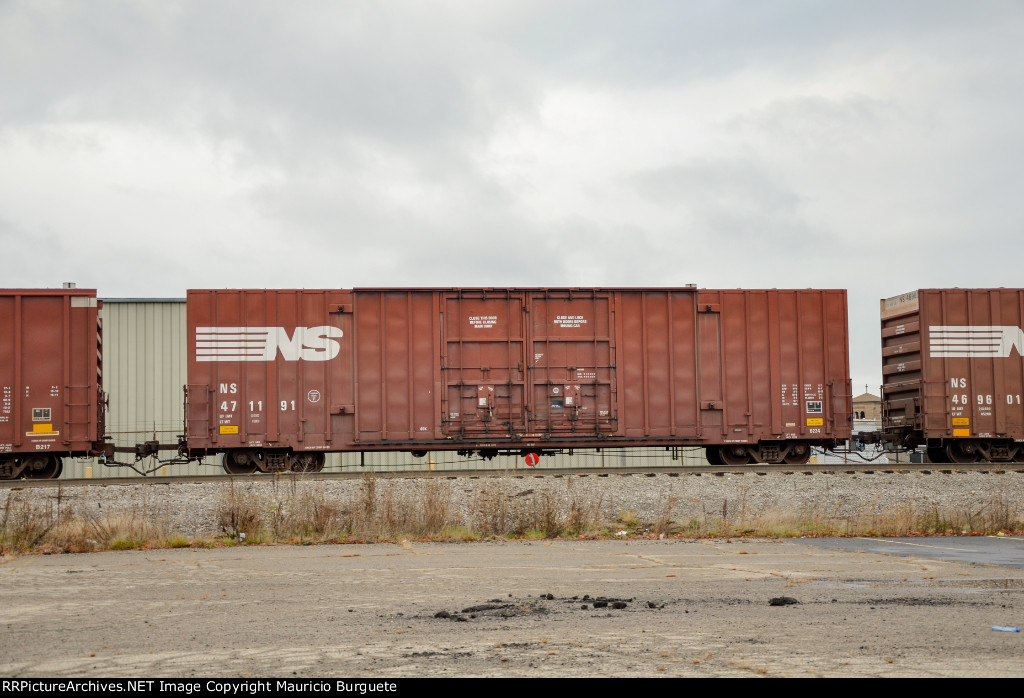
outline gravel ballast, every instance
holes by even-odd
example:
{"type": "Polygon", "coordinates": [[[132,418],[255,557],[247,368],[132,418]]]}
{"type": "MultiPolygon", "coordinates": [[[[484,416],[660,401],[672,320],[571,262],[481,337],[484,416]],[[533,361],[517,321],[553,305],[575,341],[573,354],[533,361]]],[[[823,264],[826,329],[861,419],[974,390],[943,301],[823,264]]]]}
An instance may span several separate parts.
{"type": "MultiPolygon", "coordinates": [[[[480,511],[496,502],[527,503],[542,498],[563,516],[573,509],[587,509],[600,524],[612,527],[624,520],[639,520],[641,533],[654,522],[671,521],[674,531],[717,520],[742,532],[766,520],[831,522],[841,534],[843,526],[869,525],[871,520],[927,516],[958,522],[1019,521],[1024,517],[1024,473],[932,472],[857,473],[753,474],[610,475],[458,477],[450,476],[371,478],[376,501],[388,500],[390,506],[407,507],[421,503],[428,484],[447,510],[447,521],[469,526],[480,511]]],[[[54,488],[13,489],[1,497],[15,498],[39,506],[58,506],[85,515],[143,514],[157,520],[173,534],[194,537],[213,537],[224,533],[220,514],[232,496],[258,501],[266,509],[289,506],[304,495],[312,495],[345,508],[365,506],[368,479],[320,480],[268,476],[230,482],[97,485],[77,483],[54,488]]]]}

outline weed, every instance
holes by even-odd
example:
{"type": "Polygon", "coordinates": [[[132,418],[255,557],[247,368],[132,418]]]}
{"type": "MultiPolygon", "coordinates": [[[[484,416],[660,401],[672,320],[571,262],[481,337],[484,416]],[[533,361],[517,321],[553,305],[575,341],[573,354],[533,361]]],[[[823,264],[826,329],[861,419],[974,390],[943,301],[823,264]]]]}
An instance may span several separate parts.
{"type": "Polygon", "coordinates": [[[480,539],[479,535],[467,527],[460,525],[445,527],[440,536],[441,539],[462,542],[467,542],[476,541],[480,539]]]}
{"type": "Polygon", "coordinates": [[[1024,530],[1023,507],[1002,492],[951,507],[908,499],[894,507],[886,501],[812,503],[790,510],[771,503],[755,506],[744,491],[736,499],[682,499],[666,491],[645,514],[624,508],[616,513],[604,512],[604,496],[589,491],[584,480],[573,478],[527,485],[517,477],[497,477],[474,481],[465,502],[458,502],[452,487],[462,487],[442,478],[428,478],[415,482],[379,478],[369,472],[347,498],[334,497],[332,487],[323,483],[290,479],[273,480],[266,489],[235,483],[223,489],[209,525],[218,526],[224,538],[195,540],[169,526],[169,517],[145,494],[115,514],[64,496],[60,487],[45,494],[14,490],[0,498],[0,554],[17,554],[38,549],[77,552],[110,549],[258,544],[264,542],[334,542],[426,539],[464,541],[497,538],[547,539],[559,537],[591,539],[616,537],[618,533],[668,535],[697,538],[821,536],[830,535],[901,535],[1014,532],[1024,530]]]}
{"type": "Polygon", "coordinates": [[[636,532],[640,525],[640,520],[635,511],[629,510],[624,510],[619,513],[616,521],[623,529],[630,533],[636,532]]]}
{"type": "Polygon", "coordinates": [[[436,536],[452,523],[450,520],[452,507],[450,490],[442,486],[440,482],[434,479],[428,479],[424,484],[421,491],[421,505],[420,510],[422,514],[419,533],[424,536],[436,536]]]}
{"type": "Polygon", "coordinates": [[[21,552],[35,548],[42,542],[58,522],[59,514],[52,503],[39,504],[28,501],[21,492],[9,492],[0,513],[0,553],[7,554],[21,552]]]}
{"type": "Polygon", "coordinates": [[[114,550],[126,550],[139,549],[145,544],[145,540],[121,536],[123,537],[118,537],[109,543],[109,549],[114,550]]]}
{"type": "Polygon", "coordinates": [[[671,534],[674,511],[679,501],[678,497],[670,495],[662,503],[658,516],[652,524],[651,531],[656,534],[663,535],[671,534]]]}
{"type": "Polygon", "coordinates": [[[525,540],[536,540],[543,539],[548,536],[542,528],[529,528],[522,532],[518,537],[525,540]]]}
{"type": "Polygon", "coordinates": [[[253,537],[262,529],[261,499],[256,496],[239,492],[233,480],[218,509],[218,522],[222,531],[231,536],[237,536],[241,533],[245,533],[247,538],[253,537]]]}
{"type": "Polygon", "coordinates": [[[533,511],[531,512],[534,526],[542,530],[546,538],[556,538],[561,531],[561,518],[558,504],[551,492],[546,490],[533,498],[533,511]]]}

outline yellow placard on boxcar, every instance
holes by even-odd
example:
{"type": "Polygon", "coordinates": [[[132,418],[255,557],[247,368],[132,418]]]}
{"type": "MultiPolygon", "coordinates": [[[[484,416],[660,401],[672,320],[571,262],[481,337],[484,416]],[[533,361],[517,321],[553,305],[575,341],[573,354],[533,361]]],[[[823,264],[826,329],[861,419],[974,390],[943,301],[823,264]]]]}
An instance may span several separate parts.
{"type": "Polygon", "coordinates": [[[970,436],[970,429],[953,429],[953,437],[965,437],[970,436]]]}
{"type": "Polygon", "coordinates": [[[959,417],[961,418],[954,417],[952,420],[952,425],[957,426],[969,426],[969,418],[959,417]]]}
{"type": "Polygon", "coordinates": [[[53,429],[52,424],[32,424],[33,434],[53,434],[53,429]]]}
{"type": "Polygon", "coordinates": [[[807,418],[806,423],[807,426],[823,426],[823,418],[818,418],[807,418]]]}
{"type": "Polygon", "coordinates": [[[220,434],[239,434],[239,426],[220,426],[220,434]]]}

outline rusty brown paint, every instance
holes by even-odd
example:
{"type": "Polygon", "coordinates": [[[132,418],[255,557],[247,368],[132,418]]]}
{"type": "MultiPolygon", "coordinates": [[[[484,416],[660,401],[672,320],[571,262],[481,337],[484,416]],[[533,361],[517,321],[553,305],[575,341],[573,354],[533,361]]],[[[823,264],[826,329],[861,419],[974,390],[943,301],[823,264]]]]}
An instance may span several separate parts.
{"type": "Polygon", "coordinates": [[[938,449],[952,441],[967,440],[982,444],[1002,444],[1014,451],[1016,442],[1024,439],[1024,363],[1020,360],[1024,344],[1024,289],[923,289],[880,301],[883,387],[883,429],[895,439],[910,445],[924,444],[938,449]]]}
{"type": "Polygon", "coordinates": [[[101,369],[102,335],[95,290],[81,289],[0,289],[0,462],[10,463],[9,457],[50,454],[60,457],[94,455],[101,450],[104,427],[103,394],[101,369]]]}
{"type": "Polygon", "coordinates": [[[247,447],[304,450],[523,450],[644,445],[704,445],[794,440],[830,445],[850,437],[850,399],[846,296],[843,290],[715,290],[653,289],[484,289],[196,290],[188,293],[189,362],[187,436],[192,453],[247,447]],[[233,352],[231,328],[241,328],[246,361],[233,352]]]}

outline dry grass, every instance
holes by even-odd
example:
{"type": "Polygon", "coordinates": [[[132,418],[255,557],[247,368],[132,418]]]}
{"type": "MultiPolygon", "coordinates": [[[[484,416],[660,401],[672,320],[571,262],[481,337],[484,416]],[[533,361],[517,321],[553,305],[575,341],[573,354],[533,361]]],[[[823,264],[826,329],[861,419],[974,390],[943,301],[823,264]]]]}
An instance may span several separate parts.
{"type": "Polygon", "coordinates": [[[446,482],[427,480],[412,494],[400,492],[393,482],[382,481],[370,474],[361,481],[358,492],[347,501],[332,498],[324,487],[314,482],[303,483],[292,480],[282,487],[278,482],[270,496],[262,496],[237,491],[233,484],[222,499],[218,511],[220,529],[229,541],[251,543],[274,541],[329,542],[394,540],[400,537],[443,538],[444,530],[459,526],[459,521],[453,516],[452,493],[446,482]]]}
{"type": "Polygon", "coordinates": [[[602,497],[575,490],[570,478],[564,493],[558,493],[548,489],[537,491],[530,489],[510,493],[507,483],[500,481],[485,484],[475,492],[471,499],[469,521],[465,523],[481,537],[511,537],[552,538],[563,536],[577,536],[601,531],[603,523],[601,519],[602,497]]]}
{"type": "Polygon", "coordinates": [[[393,540],[402,537],[428,538],[443,538],[443,531],[460,524],[455,516],[451,488],[446,482],[430,479],[425,481],[412,493],[401,493],[393,481],[382,482],[369,473],[363,478],[358,492],[343,510],[343,514],[339,523],[339,533],[351,539],[370,541],[393,540]]]}
{"type": "Polygon", "coordinates": [[[143,497],[126,512],[109,513],[75,508],[62,497],[62,489],[58,487],[56,496],[50,497],[41,502],[31,500],[22,492],[9,492],[0,511],[0,554],[13,554],[29,551],[85,552],[110,549],[131,549],[145,547],[163,547],[180,538],[171,534],[165,517],[143,497]]]}
{"type": "Polygon", "coordinates": [[[7,554],[20,552],[37,548],[45,539],[59,520],[59,507],[51,501],[41,505],[28,501],[22,492],[8,492],[0,516],[0,552],[7,554]]]}
{"type": "Polygon", "coordinates": [[[408,481],[384,479],[368,474],[350,496],[338,498],[326,484],[293,479],[275,482],[270,492],[232,483],[223,492],[214,515],[223,537],[216,541],[197,539],[173,530],[158,504],[143,497],[128,510],[113,514],[70,504],[59,486],[52,495],[32,498],[25,491],[9,491],[0,505],[0,555],[42,550],[74,552],[111,549],[247,544],[271,542],[324,542],[424,540],[465,541],[494,538],[612,537],[624,531],[629,535],[653,537],[789,537],[794,536],[975,534],[1024,531],[1022,508],[1001,495],[951,508],[906,500],[895,508],[874,500],[853,504],[843,501],[792,509],[762,503],[760,510],[750,505],[745,494],[720,502],[692,500],[685,502],[670,494],[659,499],[649,520],[632,511],[606,512],[602,495],[593,493],[571,477],[536,489],[522,489],[522,479],[480,480],[460,509],[449,480],[424,479],[411,486],[408,481]]]}
{"type": "Polygon", "coordinates": [[[218,522],[221,529],[228,536],[239,537],[243,534],[250,539],[256,539],[262,531],[264,526],[263,515],[263,503],[260,497],[239,490],[232,481],[218,508],[218,522]]]}
{"type": "Polygon", "coordinates": [[[713,537],[880,536],[969,535],[1017,532],[1024,530],[1024,509],[1011,504],[1002,494],[985,501],[975,502],[968,506],[940,507],[932,503],[907,500],[896,506],[874,500],[856,503],[840,501],[830,506],[816,505],[795,509],[773,506],[760,511],[751,511],[744,498],[734,502],[723,500],[721,507],[702,504],[702,517],[692,517],[685,525],[673,527],[673,532],[692,537],[713,537]]]}

